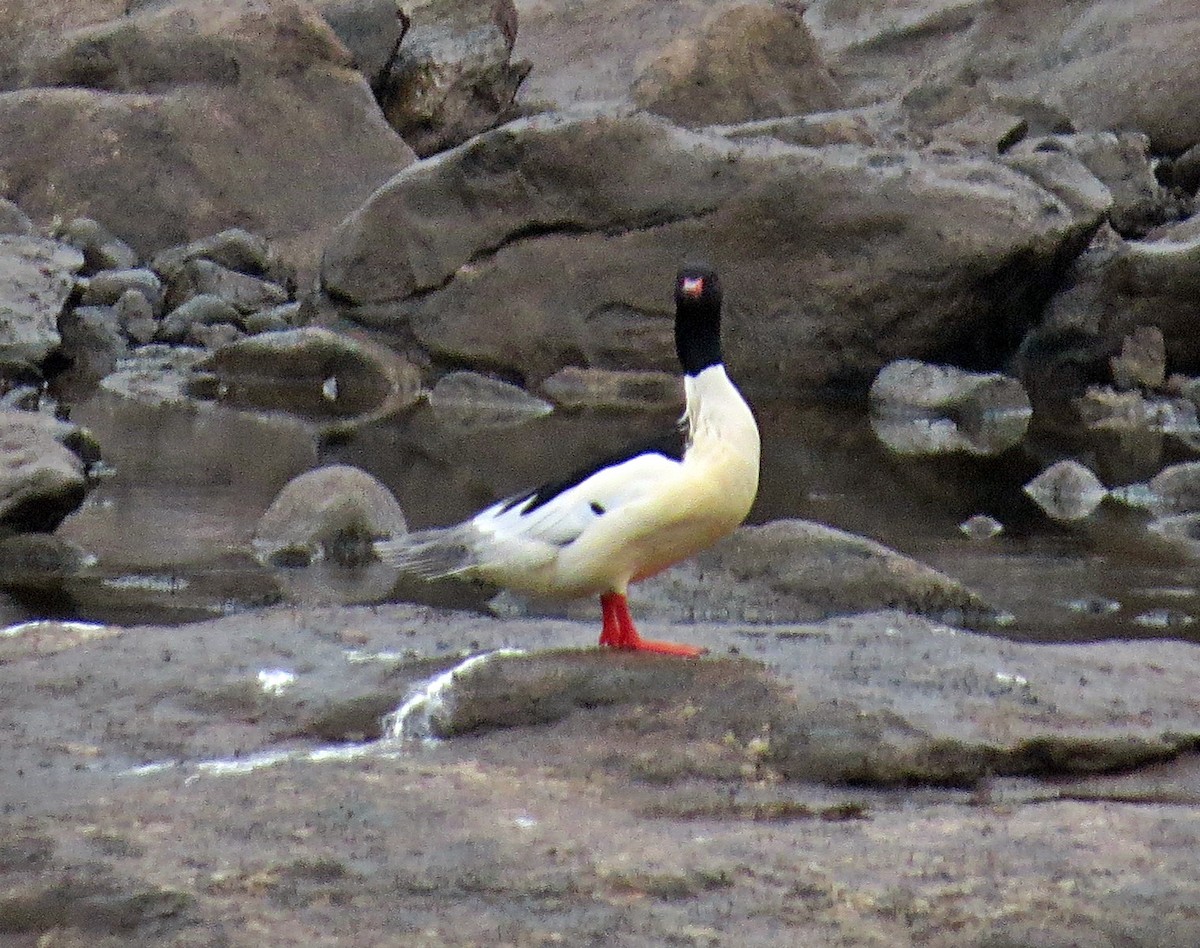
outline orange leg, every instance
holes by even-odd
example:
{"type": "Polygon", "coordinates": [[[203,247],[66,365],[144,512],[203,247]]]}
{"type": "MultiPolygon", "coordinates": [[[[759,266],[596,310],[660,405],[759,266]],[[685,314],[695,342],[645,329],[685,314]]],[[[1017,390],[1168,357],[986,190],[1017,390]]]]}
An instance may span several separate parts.
{"type": "Polygon", "coordinates": [[[628,609],[626,597],[620,593],[610,592],[600,596],[604,621],[599,644],[608,647],[687,657],[694,657],[704,654],[707,650],[703,648],[670,642],[641,639],[628,609]]]}

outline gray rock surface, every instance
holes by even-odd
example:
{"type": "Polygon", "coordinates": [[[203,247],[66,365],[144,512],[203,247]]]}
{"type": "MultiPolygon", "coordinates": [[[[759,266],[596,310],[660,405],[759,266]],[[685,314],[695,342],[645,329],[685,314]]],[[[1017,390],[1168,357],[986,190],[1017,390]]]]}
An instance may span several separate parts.
{"type": "Polygon", "coordinates": [[[819,524],[800,520],[783,520],[744,528],[697,556],[631,588],[630,599],[634,612],[677,621],[722,621],[769,624],[813,621],[843,614],[893,608],[959,624],[989,625],[997,614],[981,597],[950,577],[871,540],[819,524]]]}
{"type": "Polygon", "coordinates": [[[1196,940],[1194,854],[1200,839],[1200,767],[1183,747],[1200,735],[1194,701],[1195,649],[1176,642],[1041,647],[1005,643],[888,612],[747,636],[739,626],[668,627],[648,622],[647,633],[702,640],[720,657],[688,662],[570,650],[479,662],[434,696],[448,741],[377,745],[382,716],[434,675],[462,661],[455,649],[584,644],[595,629],[565,622],[510,622],[406,606],[367,609],[275,610],[176,628],[34,623],[0,637],[0,685],[11,698],[0,711],[11,765],[1,772],[6,873],[0,920],[18,938],[48,934],[71,946],[141,939],[179,947],[220,939],[281,946],[317,937],[344,943],[394,939],[398,912],[436,944],[538,941],[662,944],[685,935],[695,943],[900,945],[1105,944],[1183,948],[1196,940]]]}
{"type": "Polygon", "coordinates": [[[83,255],[72,247],[42,238],[16,235],[0,235],[0,358],[38,364],[60,344],[57,321],[74,286],[75,276],[84,265],[83,255]]]}
{"type": "Polygon", "coordinates": [[[79,430],[74,426],[37,413],[7,410],[0,412],[0,530],[51,530],[83,501],[87,487],[83,460],[64,444],[79,430]]]}

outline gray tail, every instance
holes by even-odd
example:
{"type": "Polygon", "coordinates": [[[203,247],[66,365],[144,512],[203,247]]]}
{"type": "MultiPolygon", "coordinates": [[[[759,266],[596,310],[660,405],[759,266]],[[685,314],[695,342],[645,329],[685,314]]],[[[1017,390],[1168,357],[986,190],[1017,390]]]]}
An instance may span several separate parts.
{"type": "Polygon", "coordinates": [[[427,580],[432,580],[463,574],[477,565],[477,560],[468,541],[470,534],[464,526],[434,529],[407,534],[392,540],[375,542],[374,552],[384,564],[427,580]]]}

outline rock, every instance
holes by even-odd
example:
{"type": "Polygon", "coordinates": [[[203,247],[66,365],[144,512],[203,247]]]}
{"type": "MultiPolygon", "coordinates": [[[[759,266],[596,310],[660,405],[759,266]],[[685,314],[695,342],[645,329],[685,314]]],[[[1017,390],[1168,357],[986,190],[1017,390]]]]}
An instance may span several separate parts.
{"type": "Polygon", "coordinates": [[[352,55],[354,64],[369,82],[375,82],[387,64],[400,37],[400,25],[395,0],[315,0],[314,5],[352,55]]]}
{"type": "Polygon", "coordinates": [[[934,365],[906,359],[890,363],[879,372],[870,389],[870,420],[873,432],[891,449],[902,454],[931,454],[961,451],[978,455],[998,454],[1020,442],[1028,427],[1033,410],[1020,381],[997,373],[973,373],[952,367],[934,365]]]}
{"type": "Polygon", "coordinates": [[[257,334],[218,349],[195,368],[215,379],[220,402],[241,409],[284,411],[337,427],[346,424],[359,424],[388,415],[416,402],[421,386],[416,368],[383,348],[342,336],[322,328],[313,327],[257,334]]]}
{"type": "Polygon", "coordinates": [[[633,98],[639,106],[687,127],[727,124],[774,117],[826,111],[840,106],[839,92],[800,13],[786,7],[744,4],[727,9],[719,8],[704,21],[698,35],[683,35],[672,43],[639,74],[633,85],[633,98]]]}
{"type": "Polygon", "coordinates": [[[1109,493],[1095,475],[1087,467],[1073,460],[1063,460],[1052,465],[1024,486],[1024,492],[1032,499],[1053,519],[1063,521],[1073,521],[1082,519],[1090,515],[1109,493]]]}
{"type": "Polygon", "coordinates": [[[1036,16],[1023,4],[929,2],[913,4],[900,11],[881,8],[873,15],[831,0],[810,3],[806,19],[850,102],[859,103],[903,96],[935,103],[945,123],[987,102],[1022,111],[1022,115],[1057,113],[1078,131],[1136,130],[1147,135],[1154,153],[1180,153],[1200,140],[1199,113],[1189,86],[1189,67],[1200,44],[1200,16],[1188,4],[1166,0],[1135,9],[1115,0],[1082,5],[1060,0],[1039,5],[1036,16]]]}
{"type": "Polygon", "coordinates": [[[101,379],[100,386],[108,393],[154,408],[184,405],[192,402],[189,390],[195,366],[208,356],[201,350],[154,344],[140,347],[124,359],[119,361],[115,371],[101,379]]]}
{"type": "Polygon", "coordinates": [[[1185,462],[1171,465],[1164,468],[1148,482],[1150,498],[1150,509],[1159,517],[1181,514],[1200,513],[1200,462],[1185,462]]]}
{"type": "Polygon", "coordinates": [[[1200,422],[1197,417],[1197,406],[1191,400],[1162,397],[1148,397],[1137,391],[1120,392],[1106,386],[1092,386],[1075,401],[1081,422],[1089,429],[1140,432],[1192,433],[1200,432],[1200,422]]]}
{"type": "Polygon", "coordinates": [[[987,625],[996,619],[997,613],[975,593],[949,577],[873,541],[815,523],[798,520],[782,520],[755,527],[745,527],[693,559],[630,588],[631,610],[636,614],[677,621],[707,621],[773,623],[806,622],[839,615],[894,608],[962,625],[987,625]]]}
{"type": "Polygon", "coordinates": [[[10,201],[0,198],[0,235],[32,236],[35,230],[33,222],[29,218],[19,207],[10,201]]]}
{"type": "Polygon", "coordinates": [[[235,272],[252,276],[267,276],[280,267],[267,239],[238,228],[230,228],[176,247],[167,248],[155,254],[150,263],[151,267],[168,282],[175,282],[189,263],[197,261],[208,261],[235,272]]]}
{"type": "Polygon", "coordinates": [[[126,270],[138,267],[137,253],[126,243],[97,221],[86,217],[77,217],[65,224],[55,236],[63,242],[80,250],[84,256],[84,272],[93,274],[106,270],[126,270]]]}
{"type": "Polygon", "coordinates": [[[59,588],[64,580],[78,575],[89,564],[89,556],[74,543],[52,534],[32,533],[0,537],[0,585],[7,589],[50,591],[59,588]]]}
{"type": "Polygon", "coordinates": [[[1012,150],[1013,157],[1052,153],[1067,154],[1077,159],[1107,188],[1112,198],[1109,220],[1115,230],[1126,237],[1142,237],[1154,227],[1189,215],[1159,182],[1153,169],[1146,136],[1130,132],[1095,132],[1086,134],[1044,136],[1025,140],[1012,150]]]}
{"type": "Polygon", "coordinates": [[[161,310],[164,294],[162,282],[153,270],[146,268],[137,268],[126,270],[105,270],[97,273],[86,281],[79,301],[86,305],[115,305],[125,293],[132,291],[141,295],[149,304],[153,313],[161,310]]]}
{"type": "Polygon", "coordinates": [[[195,259],[186,262],[171,280],[165,303],[169,311],[198,296],[219,298],[234,307],[241,315],[281,305],[288,301],[287,291],[275,283],[231,270],[209,260],[195,259]]]}
{"type": "Polygon", "coordinates": [[[248,314],[243,321],[247,333],[254,334],[265,332],[281,331],[299,326],[302,320],[302,302],[296,301],[248,314]]]}
{"type": "Polygon", "coordinates": [[[142,255],[238,225],[277,241],[299,265],[311,260],[328,230],[415,156],[382,118],[365,79],[349,66],[349,54],[312,6],[297,0],[254,0],[232,5],[219,0],[181,0],[139,9],[129,17],[112,7],[110,21],[73,32],[60,29],[29,39],[19,82],[29,87],[0,95],[0,137],[7,145],[0,159],[0,177],[14,184],[8,195],[36,220],[83,215],[102,221],[142,255]],[[122,145],[114,159],[112,141],[122,145]]]}
{"type": "Polygon", "coordinates": [[[61,336],[61,353],[83,377],[97,380],[113,371],[119,359],[126,354],[128,347],[125,334],[122,329],[121,318],[113,306],[78,306],[66,312],[59,321],[61,336]]]}
{"type": "Polygon", "coordinates": [[[40,238],[15,235],[0,235],[0,359],[25,361],[34,364],[40,364],[60,343],[57,321],[74,286],[75,276],[84,265],[83,255],[73,247],[40,238]]]}
{"type": "Polygon", "coordinates": [[[1100,220],[1099,212],[1079,216],[1023,175],[989,161],[842,148],[834,152],[797,148],[766,140],[737,144],[715,134],[688,133],[651,116],[582,111],[514,122],[395,177],[345,222],[325,252],[322,283],[329,298],[378,327],[413,338],[439,364],[491,369],[536,384],[585,353],[612,343],[595,328],[606,313],[656,330],[646,338],[660,340],[630,367],[672,369],[668,301],[664,290],[681,259],[700,253],[721,261],[727,292],[726,352],[740,382],[751,388],[803,390],[871,375],[890,358],[965,347],[996,354],[1014,347],[1060,269],[1100,220]],[[940,238],[949,227],[959,236],[952,243],[940,238]],[[846,232],[860,235],[847,246],[846,232]]]}
{"type": "Polygon", "coordinates": [[[430,406],[441,423],[467,430],[510,427],[549,414],[553,409],[552,405],[514,385],[473,372],[460,371],[449,373],[438,380],[428,397],[430,406]]]}
{"type": "Polygon", "coordinates": [[[511,62],[512,43],[499,26],[488,4],[474,0],[414,0],[403,7],[413,26],[381,83],[380,104],[389,122],[422,158],[451,147],[499,123],[512,112],[515,94],[530,69],[529,62],[511,62]]]}
{"type": "Polygon", "coordinates": [[[187,345],[191,345],[210,350],[215,350],[234,343],[243,338],[245,334],[235,325],[224,322],[210,324],[194,323],[188,327],[183,342],[187,345]]]}
{"type": "Polygon", "coordinates": [[[716,127],[711,130],[734,140],[747,140],[768,137],[796,146],[818,148],[833,145],[884,146],[892,139],[889,130],[897,121],[897,111],[894,106],[882,105],[763,119],[716,127]]]}
{"type": "Polygon", "coordinates": [[[554,374],[542,384],[541,391],[559,407],[570,410],[586,408],[634,408],[645,407],[682,409],[684,404],[681,382],[678,376],[665,372],[631,370],[625,371],[567,366],[554,374]]]}
{"type": "Polygon", "coordinates": [[[307,472],[293,479],[285,486],[260,519],[255,529],[254,547],[265,560],[291,565],[304,564],[325,556],[347,565],[362,563],[371,557],[372,542],[397,537],[407,532],[407,525],[403,512],[391,492],[378,480],[360,469],[345,465],[331,465],[307,472]]]}
{"type": "Polygon", "coordinates": [[[10,410],[0,412],[0,529],[35,532],[52,530],[82,503],[87,489],[84,464],[79,455],[64,444],[79,432],[76,427],[40,414],[10,410]]]}
{"type": "Polygon", "coordinates": [[[1003,525],[993,517],[981,514],[975,514],[959,525],[961,532],[972,540],[985,540],[993,538],[1003,532],[1003,525]]]}
{"type": "Polygon", "coordinates": [[[1166,374],[1166,354],[1162,331],[1156,327],[1137,327],[1123,342],[1121,354],[1110,359],[1114,381],[1118,389],[1151,388],[1160,388],[1164,385],[1166,374]]]}
{"type": "Polygon", "coordinates": [[[154,307],[141,292],[130,288],[124,292],[117,301],[114,307],[120,326],[127,337],[136,345],[145,345],[151,341],[158,329],[154,307]]]}
{"type": "Polygon", "coordinates": [[[210,326],[220,324],[239,324],[243,315],[233,304],[219,296],[208,294],[198,294],[190,297],[178,307],[167,314],[158,326],[155,337],[159,341],[175,343],[183,342],[191,329],[195,326],[210,326]]]}

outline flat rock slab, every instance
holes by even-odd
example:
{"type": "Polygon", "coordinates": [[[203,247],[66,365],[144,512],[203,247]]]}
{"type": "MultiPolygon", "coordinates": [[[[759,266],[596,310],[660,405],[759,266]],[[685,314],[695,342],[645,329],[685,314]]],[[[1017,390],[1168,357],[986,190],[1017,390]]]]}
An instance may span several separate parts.
{"type": "Polygon", "coordinates": [[[314,610],[276,609],[180,627],[24,627],[2,636],[0,728],[7,765],[2,774],[0,930],[32,938],[53,930],[63,945],[108,944],[132,937],[160,945],[386,942],[402,930],[415,944],[666,943],[909,945],[1193,945],[1200,936],[1194,854],[1200,839],[1200,771],[1190,753],[1200,733],[1200,702],[1193,697],[1200,652],[1181,642],[1047,646],[1007,643],[890,611],[806,626],[644,625],[646,634],[706,643],[712,656],[695,662],[598,652],[590,623],[511,621],[405,605],[314,610]],[[480,651],[519,646],[527,653],[479,660],[451,681],[433,720],[442,741],[379,742],[380,718],[425,682],[480,651]]]}

